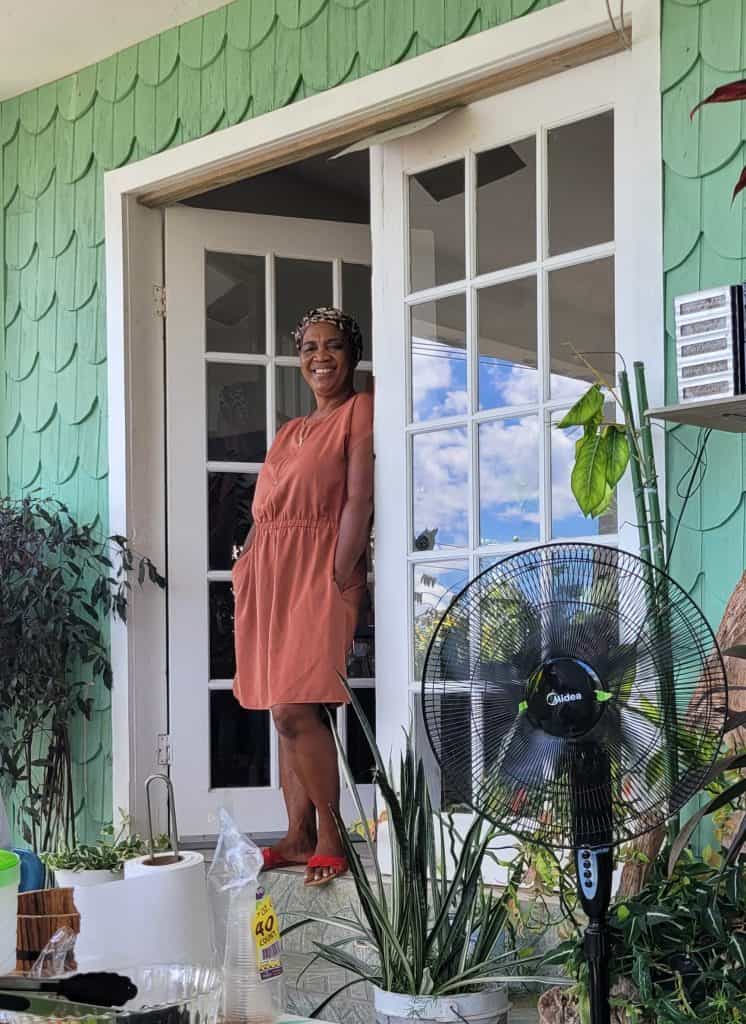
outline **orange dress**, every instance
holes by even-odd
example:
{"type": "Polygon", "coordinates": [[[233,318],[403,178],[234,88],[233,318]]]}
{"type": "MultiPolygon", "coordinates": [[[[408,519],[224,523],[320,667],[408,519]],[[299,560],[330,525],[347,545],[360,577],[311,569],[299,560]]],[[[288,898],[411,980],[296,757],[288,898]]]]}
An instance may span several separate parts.
{"type": "Polygon", "coordinates": [[[303,420],[294,419],[280,429],[258,477],[252,509],[255,529],[251,545],[233,566],[236,667],[234,694],[244,709],[267,709],[281,703],[342,703],[348,699],[336,673],[345,673],[347,654],[353,639],[359,607],[367,583],[365,554],[342,591],[334,581],[334,562],[341,514],[346,500],[347,453],[372,435],[373,403],[369,393],[355,394],[326,417],[308,423],[302,445],[298,444],[303,420]]]}

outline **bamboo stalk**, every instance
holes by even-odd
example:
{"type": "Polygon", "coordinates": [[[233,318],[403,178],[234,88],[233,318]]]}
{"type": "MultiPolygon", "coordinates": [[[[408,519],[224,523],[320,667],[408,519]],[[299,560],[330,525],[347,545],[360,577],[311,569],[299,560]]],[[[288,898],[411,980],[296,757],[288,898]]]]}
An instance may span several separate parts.
{"type": "Polygon", "coordinates": [[[639,418],[639,427],[643,461],[642,470],[644,493],[649,505],[649,527],[652,552],[652,563],[661,571],[665,571],[666,557],[663,526],[661,514],[658,487],[658,481],[650,421],[646,414],[648,409],[648,399],[644,363],[635,361],[634,368],[639,418]]]}
{"type": "Polygon", "coordinates": [[[640,556],[647,561],[651,561],[651,547],[640,456],[640,451],[637,441],[636,428],[627,372],[623,369],[618,376],[620,394],[630,455],[630,471],[632,480],[640,547],[640,556]]]}
{"type": "MultiPolygon", "coordinates": [[[[634,365],[639,421],[640,446],[631,451],[631,468],[637,461],[638,479],[633,478],[638,515],[641,506],[645,523],[645,532],[647,539],[647,555],[643,554],[641,542],[641,555],[663,573],[666,560],[652,436],[649,420],[646,415],[648,404],[644,363],[636,361],[634,365]],[[639,502],[637,496],[638,481],[641,489],[639,502]]],[[[660,693],[664,714],[664,730],[666,741],[666,758],[672,786],[678,780],[679,770],[677,740],[677,710],[671,669],[664,669],[661,680],[660,693]]],[[[664,577],[659,577],[663,582],[663,592],[650,580],[647,599],[649,613],[654,617],[651,621],[660,632],[660,640],[664,649],[670,649],[671,638],[665,611],[667,604],[667,590],[664,577]]],[[[668,824],[669,836],[673,839],[680,829],[680,819],[677,813],[668,824]]],[[[624,371],[624,403],[631,409],[628,377],[624,371]]]]}

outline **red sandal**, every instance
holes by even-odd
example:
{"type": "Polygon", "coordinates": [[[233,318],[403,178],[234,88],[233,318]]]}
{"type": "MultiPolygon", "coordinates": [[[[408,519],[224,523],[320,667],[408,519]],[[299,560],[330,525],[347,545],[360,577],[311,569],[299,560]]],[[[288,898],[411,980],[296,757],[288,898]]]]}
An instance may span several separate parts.
{"type": "Polygon", "coordinates": [[[262,848],[263,864],[262,870],[265,871],[301,865],[306,861],[289,861],[270,847],[262,848]]]}
{"type": "Polygon", "coordinates": [[[328,884],[346,873],[349,869],[349,865],[346,857],[327,856],[317,855],[310,858],[307,863],[308,869],[322,868],[332,869],[330,874],[317,879],[312,879],[306,878],[304,884],[308,887],[322,886],[328,884]]]}

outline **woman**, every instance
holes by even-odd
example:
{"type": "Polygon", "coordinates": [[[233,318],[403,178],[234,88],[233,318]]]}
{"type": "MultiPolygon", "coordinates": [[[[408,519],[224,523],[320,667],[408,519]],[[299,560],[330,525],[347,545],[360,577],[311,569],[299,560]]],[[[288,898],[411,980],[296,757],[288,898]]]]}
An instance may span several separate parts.
{"type": "Polygon", "coordinates": [[[327,723],[325,706],[343,704],[348,697],[336,673],[343,673],[366,583],[366,555],[373,505],[372,397],[354,392],[353,375],[363,347],[358,323],[338,310],[324,307],[308,312],[294,332],[303,376],[313,393],[317,407],[306,417],[292,420],[279,430],[258,478],[252,510],[254,522],[234,571],[236,662],[235,694],[243,708],[270,709],[279,735],[280,777],[289,823],[286,837],[264,853],[266,868],[306,862],[306,885],[326,884],[347,870],[335,818],[339,811],[339,775],[334,740],[327,723]]]}

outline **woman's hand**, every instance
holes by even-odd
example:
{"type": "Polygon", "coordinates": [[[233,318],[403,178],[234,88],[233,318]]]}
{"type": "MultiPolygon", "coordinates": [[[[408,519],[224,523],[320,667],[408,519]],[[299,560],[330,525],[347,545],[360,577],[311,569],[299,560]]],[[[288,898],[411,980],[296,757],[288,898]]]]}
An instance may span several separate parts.
{"type": "Polygon", "coordinates": [[[253,523],[248,532],[244,541],[241,549],[241,553],[243,554],[247,553],[251,546],[253,542],[255,533],[255,528],[253,523]]]}
{"type": "Polygon", "coordinates": [[[347,586],[367,546],[373,509],[373,456],[372,437],[368,437],[349,452],[347,474],[347,498],[341,514],[339,533],[334,562],[334,580],[341,591],[347,586]]]}

